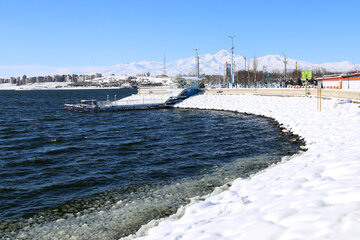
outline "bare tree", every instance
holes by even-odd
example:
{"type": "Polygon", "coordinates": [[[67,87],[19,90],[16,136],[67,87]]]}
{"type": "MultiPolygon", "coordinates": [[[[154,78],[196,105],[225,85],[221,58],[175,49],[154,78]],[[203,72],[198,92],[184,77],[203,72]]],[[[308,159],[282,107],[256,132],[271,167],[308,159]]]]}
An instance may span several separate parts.
{"type": "Polygon", "coordinates": [[[248,75],[247,84],[249,88],[250,82],[250,60],[248,60],[247,69],[247,73],[248,75]]]}

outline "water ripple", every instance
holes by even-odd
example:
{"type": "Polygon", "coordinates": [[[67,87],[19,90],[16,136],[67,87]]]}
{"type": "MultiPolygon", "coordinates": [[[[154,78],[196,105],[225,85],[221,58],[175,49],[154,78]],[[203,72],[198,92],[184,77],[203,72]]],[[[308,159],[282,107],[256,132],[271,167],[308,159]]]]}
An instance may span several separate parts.
{"type": "Polygon", "coordinates": [[[75,113],[62,110],[63,100],[72,101],[88,98],[103,100],[109,95],[125,96],[135,92],[132,90],[116,90],[50,91],[3,91],[0,97],[0,106],[4,106],[0,118],[0,238],[21,239],[43,239],[66,238],[71,235],[83,239],[117,239],[132,233],[151,220],[167,216],[176,212],[178,208],[189,203],[191,198],[204,195],[236,178],[245,177],[280,160],[282,156],[298,152],[301,141],[291,145],[288,140],[293,136],[280,133],[276,123],[265,118],[226,112],[172,109],[108,113],[75,113]]]}

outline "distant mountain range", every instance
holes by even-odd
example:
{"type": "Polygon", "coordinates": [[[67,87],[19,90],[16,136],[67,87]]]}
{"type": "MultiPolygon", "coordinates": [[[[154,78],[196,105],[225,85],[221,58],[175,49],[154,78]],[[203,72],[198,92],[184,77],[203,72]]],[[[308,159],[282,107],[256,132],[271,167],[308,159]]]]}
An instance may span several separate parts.
{"type": "MultiPolygon", "coordinates": [[[[142,62],[125,64],[120,64],[110,67],[103,72],[107,74],[124,74],[125,70],[129,74],[135,74],[149,72],[153,75],[162,74],[164,71],[163,66],[163,62],[143,61],[142,62]]],[[[231,63],[231,53],[227,50],[221,50],[214,54],[206,54],[200,56],[200,73],[211,74],[223,74],[224,68],[226,62],[231,63]]],[[[345,72],[360,69],[360,64],[353,64],[347,61],[343,62],[316,64],[294,59],[288,58],[287,69],[291,70],[296,68],[296,60],[298,63],[298,68],[306,70],[321,69],[325,69],[332,72],[345,72]]],[[[171,76],[182,74],[194,73],[194,57],[190,57],[188,58],[182,59],[172,62],[166,63],[166,73],[171,76]]],[[[262,70],[264,65],[267,71],[283,71],[284,69],[283,57],[279,55],[266,55],[268,56],[258,57],[258,71],[262,70]]],[[[234,60],[237,71],[245,68],[245,59],[240,55],[234,54],[234,60]]],[[[253,69],[253,58],[247,60],[247,68],[253,69]]]]}
{"type": "MultiPolygon", "coordinates": [[[[0,66],[0,77],[20,76],[25,74],[28,76],[55,75],[56,74],[89,74],[97,72],[106,75],[114,74],[127,75],[133,75],[150,72],[153,75],[164,74],[164,66],[163,62],[151,61],[140,61],[142,62],[124,63],[109,66],[95,67],[62,67],[40,66],[0,66]]],[[[226,62],[230,63],[231,59],[231,53],[227,50],[221,50],[214,54],[206,54],[200,56],[200,73],[211,74],[223,74],[224,68],[226,62]]],[[[332,72],[346,72],[360,69],[360,64],[353,64],[347,61],[342,62],[315,64],[299,60],[288,58],[287,70],[295,69],[296,61],[298,62],[298,68],[306,70],[322,68],[332,72]]],[[[166,63],[166,73],[170,76],[175,76],[181,74],[188,74],[194,72],[194,57],[190,57],[172,62],[166,63]]],[[[264,65],[267,71],[283,71],[284,69],[283,57],[279,55],[266,55],[268,56],[258,57],[258,71],[262,70],[264,65]]],[[[235,54],[234,58],[236,69],[244,69],[245,65],[244,58],[240,55],[235,54]]],[[[253,59],[248,59],[247,67],[250,66],[250,69],[253,69],[253,59]]]]}

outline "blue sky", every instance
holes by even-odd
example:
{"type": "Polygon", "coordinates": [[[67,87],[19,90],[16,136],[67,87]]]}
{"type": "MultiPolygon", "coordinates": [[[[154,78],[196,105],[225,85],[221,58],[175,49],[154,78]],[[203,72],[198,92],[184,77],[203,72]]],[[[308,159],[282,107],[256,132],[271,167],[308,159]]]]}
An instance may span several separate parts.
{"type": "Polygon", "coordinates": [[[184,0],[142,0],[23,0],[0,0],[0,65],[96,66],[100,66],[145,60],[161,62],[165,53],[168,61],[193,56],[193,48],[200,48],[200,54],[217,52],[221,49],[229,49],[231,43],[227,35],[237,35],[234,40],[235,52],[250,57],[284,53],[291,58],[317,63],[343,61],[347,60],[356,63],[360,63],[360,48],[359,15],[360,1],[345,0],[341,1],[327,0],[269,1],[256,1],[184,0]]]}

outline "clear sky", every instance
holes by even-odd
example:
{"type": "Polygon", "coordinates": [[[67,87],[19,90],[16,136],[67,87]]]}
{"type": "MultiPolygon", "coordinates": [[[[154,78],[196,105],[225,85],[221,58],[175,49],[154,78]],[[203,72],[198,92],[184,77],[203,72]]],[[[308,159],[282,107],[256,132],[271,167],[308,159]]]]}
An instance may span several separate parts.
{"type": "Polygon", "coordinates": [[[360,0],[299,0],[295,1],[287,0],[247,1],[237,0],[111,0],[0,0],[0,65],[38,65],[61,66],[101,66],[145,60],[162,62],[164,53],[168,61],[193,56],[193,48],[200,48],[200,54],[217,52],[221,49],[229,49],[231,42],[227,35],[237,35],[234,40],[235,52],[249,57],[285,53],[288,57],[314,63],[333,62],[349,60],[354,63],[360,63],[360,33],[359,29],[360,17],[360,0]]]}

